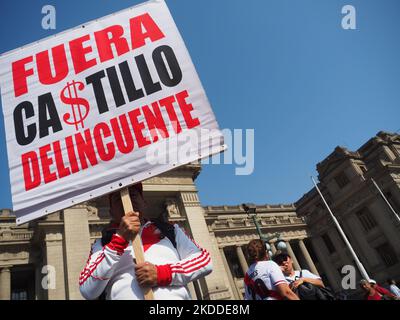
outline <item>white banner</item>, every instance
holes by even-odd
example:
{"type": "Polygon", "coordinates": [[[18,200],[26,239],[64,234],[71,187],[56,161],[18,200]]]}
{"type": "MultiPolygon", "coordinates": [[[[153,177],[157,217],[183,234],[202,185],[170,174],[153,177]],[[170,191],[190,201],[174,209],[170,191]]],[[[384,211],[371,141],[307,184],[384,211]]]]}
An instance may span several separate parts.
{"type": "Polygon", "coordinates": [[[195,69],[178,30],[164,1],[153,0],[91,22],[1,55],[0,60],[0,80],[10,173],[13,207],[19,224],[103,195],[204,157],[220,152],[224,150],[223,138],[195,69]]]}

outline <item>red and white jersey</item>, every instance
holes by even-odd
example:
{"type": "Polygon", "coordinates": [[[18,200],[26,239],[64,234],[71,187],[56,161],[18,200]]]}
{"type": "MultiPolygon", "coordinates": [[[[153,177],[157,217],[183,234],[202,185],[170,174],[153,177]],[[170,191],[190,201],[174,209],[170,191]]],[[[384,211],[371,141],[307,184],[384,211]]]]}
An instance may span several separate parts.
{"type": "MultiPolygon", "coordinates": [[[[212,271],[212,263],[209,253],[192,241],[178,225],[174,225],[175,233],[176,249],[167,237],[161,238],[159,229],[152,222],[148,222],[142,226],[140,233],[143,246],[145,261],[157,266],[158,286],[153,288],[154,298],[158,300],[183,300],[192,299],[186,286],[189,282],[205,276],[212,271]]],[[[79,282],[81,294],[87,299],[97,299],[106,289],[106,300],[139,300],[144,299],[143,293],[135,277],[134,253],[130,242],[115,234],[109,243],[103,247],[100,239],[94,243],[87,263],[80,276],[79,282]]]]}
{"type": "Polygon", "coordinates": [[[287,283],[287,282],[280,268],[275,262],[271,261],[259,261],[252,264],[247,271],[244,279],[245,287],[245,300],[279,300],[283,299],[278,292],[276,288],[280,284],[287,283]]]}

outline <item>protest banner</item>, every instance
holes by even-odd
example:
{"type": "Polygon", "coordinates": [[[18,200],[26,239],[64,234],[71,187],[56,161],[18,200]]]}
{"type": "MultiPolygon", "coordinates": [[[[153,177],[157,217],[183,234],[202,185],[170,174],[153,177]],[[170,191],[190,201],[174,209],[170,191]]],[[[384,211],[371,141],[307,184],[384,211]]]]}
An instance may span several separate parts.
{"type": "MultiPolygon", "coordinates": [[[[17,217],[18,225],[74,205],[124,188],[135,183],[224,150],[223,137],[195,69],[180,34],[164,1],[152,0],[96,20],[1,55],[0,60],[0,82],[10,175],[13,209],[17,217]],[[149,149],[170,141],[168,153],[179,153],[177,160],[164,163],[149,160],[149,149]],[[186,139],[194,134],[200,139],[186,139]],[[187,150],[189,145],[190,152],[181,152],[180,148],[187,150]]],[[[164,156],[162,152],[154,158],[164,156]]]]}
{"type": "MultiPolygon", "coordinates": [[[[125,213],[133,210],[127,187],[132,184],[224,150],[223,137],[186,48],[164,0],[152,0],[9,52],[0,56],[0,82],[9,166],[13,208],[18,225],[91,199],[120,190],[125,213]],[[178,155],[167,161],[158,161],[167,154],[178,155]],[[163,148],[167,142],[168,150],[163,148]]],[[[145,262],[140,237],[134,237],[133,246],[137,263],[145,262]]],[[[146,299],[153,299],[152,291],[148,288],[143,291],[146,299]]]]}

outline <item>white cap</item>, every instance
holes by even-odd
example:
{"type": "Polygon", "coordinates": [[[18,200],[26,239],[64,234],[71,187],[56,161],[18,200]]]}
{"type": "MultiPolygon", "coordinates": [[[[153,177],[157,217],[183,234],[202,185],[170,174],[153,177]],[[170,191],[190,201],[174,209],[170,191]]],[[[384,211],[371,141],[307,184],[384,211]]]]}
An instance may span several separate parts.
{"type": "Polygon", "coordinates": [[[370,279],[369,283],[372,284],[377,284],[377,282],[375,280],[371,279],[370,279]]]}

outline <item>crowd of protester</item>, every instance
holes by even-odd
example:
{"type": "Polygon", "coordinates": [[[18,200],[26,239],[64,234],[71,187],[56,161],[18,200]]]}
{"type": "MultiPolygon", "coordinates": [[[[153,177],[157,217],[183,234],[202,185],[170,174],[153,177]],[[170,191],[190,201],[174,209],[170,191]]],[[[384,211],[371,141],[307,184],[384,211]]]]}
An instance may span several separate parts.
{"type": "MultiPolygon", "coordinates": [[[[295,270],[293,266],[293,261],[289,254],[278,251],[270,258],[263,241],[258,239],[249,242],[247,249],[250,265],[245,275],[244,281],[245,287],[245,299],[250,300],[346,300],[347,296],[343,292],[334,294],[332,290],[324,284],[320,276],[311,272],[307,269],[295,270]]],[[[397,286],[395,280],[391,279],[387,279],[388,289],[386,289],[380,285],[373,279],[366,280],[362,279],[359,284],[363,294],[363,299],[368,300],[400,300],[400,290],[397,286]]]]}
{"type": "MultiPolygon", "coordinates": [[[[143,187],[141,183],[129,187],[129,193],[132,203],[133,211],[125,214],[121,197],[119,191],[109,195],[110,211],[110,224],[102,231],[102,237],[93,244],[86,265],[82,271],[79,280],[80,291],[86,299],[115,300],[124,299],[143,300],[145,288],[152,288],[155,299],[170,299],[187,300],[192,299],[186,285],[205,276],[212,272],[212,263],[210,255],[206,250],[198,246],[178,225],[169,223],[164,219],[151,219],[145,215],[146,202],[143,193],[143,187]],[[135,254],[131,247],[136,236],[140,236],[143,247],[145,262],[137,263],[135,254]]],[[[292,258],[287,252],[278,251],[270,258],[264,240],[258,239],[248,242],[247,252],[250,265],[244,277],[246,300],[341,300],[346,299],[345,295],[335,294],[324,283],[320,276],[306,269],[295,270],[292,258]]],[[[362,279],[360,284],[365,300],[400,300],[400,290],[392,278],[387,281],[388,289],[384,288],[373,280],[362,279]]]]}

